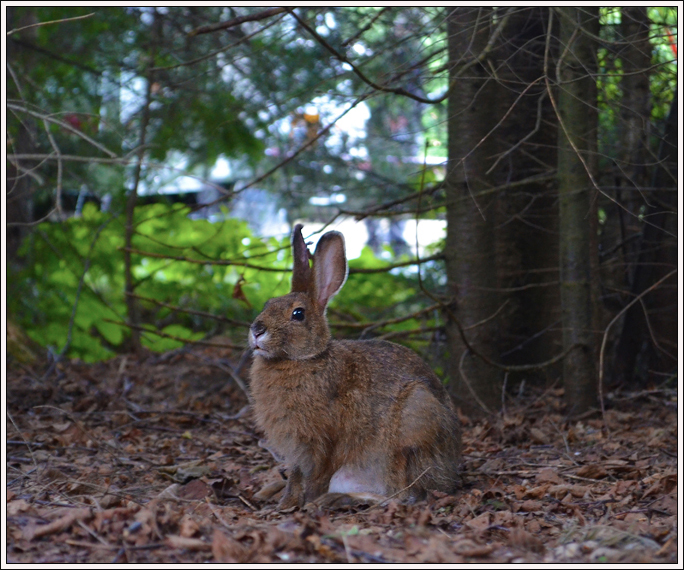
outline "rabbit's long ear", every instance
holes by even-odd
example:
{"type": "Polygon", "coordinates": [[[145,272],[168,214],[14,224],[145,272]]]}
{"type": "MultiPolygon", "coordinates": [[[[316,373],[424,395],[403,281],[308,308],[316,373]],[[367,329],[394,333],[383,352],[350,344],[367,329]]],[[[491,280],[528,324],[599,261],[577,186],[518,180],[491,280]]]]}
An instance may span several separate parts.
{"type": "Polygon", "coordinates": [[[335,230],[323,235],[319,241],[314,254],[313,269],[313,288],[312,295],[320,308],[324,311],[330,299],[341,289],[346,280],[348,271],[345,249],[345,243],[343,235],[335,230]]]}
{"type": "Polygon", "coordinates": [[[309,264],[310,254],[302,235],[302,224],[297,224],[293,230],[292,239],[293,261],[292,292],[308,292],[311,284],[311,272],[309,264]]]}

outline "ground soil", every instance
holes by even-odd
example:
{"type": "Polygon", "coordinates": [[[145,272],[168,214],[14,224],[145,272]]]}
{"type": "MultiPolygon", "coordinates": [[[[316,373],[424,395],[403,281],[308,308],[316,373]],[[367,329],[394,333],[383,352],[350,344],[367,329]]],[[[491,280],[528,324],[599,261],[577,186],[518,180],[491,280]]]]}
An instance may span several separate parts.
{"type": "Polygon", "coordinates": [[[123,356],[96,365],[63,361],[45,378],[46,365],[10,363],[7,380],[7,499],[6,554],[8,563],[135,563],[268,562],[545,563],[674,563],[678,562],[677,391],[657,389],[605,395],[606,410],[569,423],[563,414],[562,389],[528,390],[507,401],[504,413],[480,420],[466,410],[460,410],[464,428],[463,488],[453,496],[435,492],[425,501],[409,505],[391,499],[383,503],[344,510],[323,510],[312,504],[282,513],[276,506],[284,470],[260,443],[244,393],[229,372],[239,359],[213,350],[195,348],[163,355],[123,356]]]}

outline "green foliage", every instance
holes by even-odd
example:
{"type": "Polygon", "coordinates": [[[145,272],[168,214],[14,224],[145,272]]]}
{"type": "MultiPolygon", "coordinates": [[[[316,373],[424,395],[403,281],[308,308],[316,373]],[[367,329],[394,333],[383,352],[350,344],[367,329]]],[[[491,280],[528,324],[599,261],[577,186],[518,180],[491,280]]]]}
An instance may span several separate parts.
{"type": "MultiPolygon", "coordinates": [[[[229,218],[217,223],[189,218],[187,206],[155,204],[137,208],[135,215],[136,232],[132,248],[143,253],[132,253],[132,271],[136,284],[135,294],[156,302],[140,300],[142,328],[162,333],[143,332],[142,344],[153,351],[167,351],[183,345],[180,339],[191,341],[219,331],[219,322],[212,318],[184,313],[158,304],[165,304],[250,323],[269,298],[289,292],[291,259],[289,240],[259,239],[253,236],[243,221],[229,218]],[[168,255],[202,261],[232,262],[234,266],[167,259],[168,255]],[[238,285],[248,302],[234,296],[238,285]]],[[[68,355],[90,361],[107,358],[124,349],[130,335],[124,291],[124,218],[100,212],[93,204],[86,204],[82,216],[59,223],[42,223],[21,248],[29,262],[21,273],[10,275],[8,302],[9,311],[32,339],[56,352],[61,351],[67,341],[72,311],[76,306],[68,355]],[[77,304],[76,299],[82,277],[83,283],[77,304]]],[[[363,321],[400,315],[420,308],[415,281],[410,277],[385,273],[351,275],[348,284],[332,303],[332,310],[363,321]]],[[[373,268],[382,265],[367,247],[362,256],[352,262],[352,267],[373,268]]],[[[224,332],[237,343],[245,342],[246,328],[231,325],[224,332]]],[[[416,323],[403,322],[386,329],[396,331],[414,328],[416,323]]]]}
{"type": "MultiPolygon", "coordinates": [[[[677,10],[673,8],[648,8],[648,15],[651,22],[651,27],[649,39],[652,47],[652,69],[649,74],[651,97],[651,121],[657,126],[667,117],[677,85],[677,63],[672,50],[672,42],[677,42],[677,10]]],[[[597,79],[599,115],[599,137],[602,153],[614,156],[622,143],[619,126],[621,103],[623,95],[622,90],[623,63],[616,48],[610,44],[608,48],[600,47],[597,52],[599,67],[597,79]]],[[[620,36],[621,8],[601,8],[601,36],[610,42],[617,43],[629,40],[620,36]]],[[[659,130],[657,127],[652,142],[654,149],[658,144],[659,130]]]]}

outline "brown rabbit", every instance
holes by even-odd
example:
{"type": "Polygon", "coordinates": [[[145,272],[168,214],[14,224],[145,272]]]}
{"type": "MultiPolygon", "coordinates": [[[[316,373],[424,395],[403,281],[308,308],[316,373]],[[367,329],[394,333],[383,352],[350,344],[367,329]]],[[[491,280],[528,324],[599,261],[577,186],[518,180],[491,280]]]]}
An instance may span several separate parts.
{"type": "Polygon", "coordinates": [[[449,492],[457,487],[457,472],[461,457],[460,425],[449,396],[431,369],[411,349],[386,341],[332,341],[326,318],[326,307],[345,282],[348,270],[343,235],[335,231],[328,232],[321,237],[312,258],[297,224],[292,237],[294,264],[291,294],[269,300],[250,328],[249,340],[254,356],[251,372],[251,392],[256,422],[265,433],[270,447],[290,465],[289,476],[280,507],[302,506],[326,493],[360,497],[369,494],[384,497],[397,494],[400,499],[423,498],[429,488],[449,492]]]}

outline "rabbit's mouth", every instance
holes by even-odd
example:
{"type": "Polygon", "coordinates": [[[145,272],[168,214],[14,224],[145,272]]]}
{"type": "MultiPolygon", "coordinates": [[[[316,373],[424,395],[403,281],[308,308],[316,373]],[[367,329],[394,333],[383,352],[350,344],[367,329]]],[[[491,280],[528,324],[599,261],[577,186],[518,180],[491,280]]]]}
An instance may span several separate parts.
{"type": "Polygon", "coordinates": [[[256,337],[251,330],[250,331],[248,340],[254,355],[263,356],[261,357],[268,358],[270,355],[270,351],[263,346],[263,342],[267,339],[261,336],[256,337]],[[261,340],[262,345],[258,344],[261,340]]]}
{"type": "Polygon", "coordinates": [[[266,358],[270,356],[270,352],[257,345],[253,347],[253,354],[256,355],[266,358]]]}

